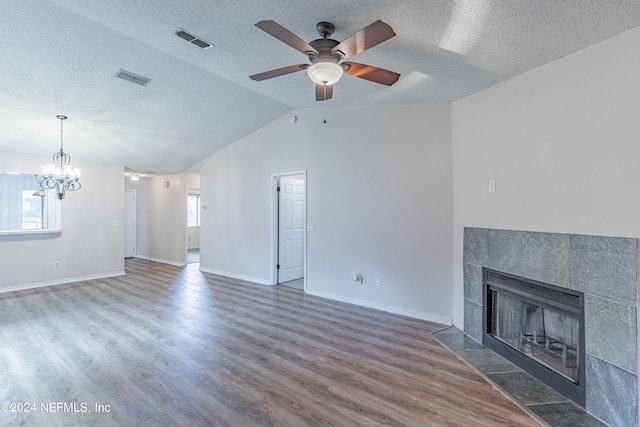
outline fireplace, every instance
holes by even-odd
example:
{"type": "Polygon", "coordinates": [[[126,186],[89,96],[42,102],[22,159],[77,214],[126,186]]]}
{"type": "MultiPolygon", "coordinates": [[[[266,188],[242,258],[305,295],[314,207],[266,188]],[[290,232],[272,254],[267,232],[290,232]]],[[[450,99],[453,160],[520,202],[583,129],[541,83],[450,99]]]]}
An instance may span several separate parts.
{"type": "Polygon", "coordinates": [[[483,318],[483,344],[509,360],[581,406],[585,407],[584,348],[584,294],[543,283],[484,268],[483,275],[484,313],[483,318]]]}
{"type": "MultiPolygon", "coordinates": [[[[575,328],[576,322],[565,310],[544,306],[541,301],[513,302],[518,308],[512,316],[518,319],[530,316],[520,332],[525,350],[540,355],[546,351],[546,335],[549,335],[549,348],[555,348],[561,362],[565,351],[567,368],[562,361],[558,375],[577,385],[577,396],[584,395],[584,409],[590,414],[610,425],[637,426],[639,405],[638,348],[638,239],[632,238],[477,228],[465,228],[463,246],[463,330],[466,335],[481,344],[485,342],[486,324],[482,322],[485,305],[494,304],[493,294],[487,301],[483,283],[487,270],[506,273],[507,278],[527,278],[546,289],[560,290],[568,295],[581,295],[584,321],[577,322],[578,331],[569,332],[575,328]],[[544,322],[546,332],[540,333],[535,323],[544,322]],[[575,343],[575,336],[584,341],[575,343]],[[548,326],[556,330],[547,332],[548,326]],[[559,328],[566,332],[558,333],[559,328]]],[[[509,332],[501,326],[494,339],[514,352],[523,353],[513,348],[520,346],[520,334],[513,345],[507,344],[509,332]]],[[[550,372],[543,357],[539,357],[538,365],[544,366],[543,372],[550,372]]],[[[498,284],[491,292],[510,292],[498,284]]],[[[520,295],[512,290],[510,294],[520,295]]]]}

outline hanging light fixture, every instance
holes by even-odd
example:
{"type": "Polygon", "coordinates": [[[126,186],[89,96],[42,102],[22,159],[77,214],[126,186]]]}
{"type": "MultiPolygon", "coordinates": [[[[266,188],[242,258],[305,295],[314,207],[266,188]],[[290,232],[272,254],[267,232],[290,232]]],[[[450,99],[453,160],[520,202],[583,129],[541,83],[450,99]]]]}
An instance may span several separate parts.
{"type": "Polygon", "coordinates": [[[338,82],[338,80],[342,77],[344,70],[342,66],[335,62],[329,61],[318,61],[308,67],[307,72],[308,77],[315,83],[321,85],[332,85],[338,82]]]}
{"type": "Polygon", "coordinates": [[[60,121],[60,133],[61,147],[59,152],[54,153],[53,158],[54,164],[43,165],[41,171],[41,175],[36,175],[37,180],[43,190],[55,189],[57,194],[57,198],[61,200],[65,197],[65,191],[75,191],[80,189],[81,185],[79,181],[81,172],[81,168],[74,168],[70,166],[71,157],[63,151],[63,121],[68,118],[62,114],[56,116],[60,121]]]}

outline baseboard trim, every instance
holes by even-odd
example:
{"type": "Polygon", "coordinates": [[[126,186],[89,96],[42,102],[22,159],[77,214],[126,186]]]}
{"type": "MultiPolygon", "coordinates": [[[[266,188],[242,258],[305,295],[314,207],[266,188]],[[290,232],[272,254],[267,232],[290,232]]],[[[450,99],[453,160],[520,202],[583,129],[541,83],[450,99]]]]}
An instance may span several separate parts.
{"type": "Polygon", "coordinates": [[[391,313],[419,319],[446,325],[452,325],[454,319],[417,311],[404,309],[399,307],[351,298],[336,294],[320,291],[307,289],[305,293],[312,295],[333,300],[379,310],[391,313]]]}
{"type": "Polygon", "coordinates": [[[212,269],[200,267],[200,271],[207,273],[214,274],[231,278],[240,280],[247,281],[259,284],[264,285],[272,286],[273,284],[268,280],[263,279],[249,276],[240,275],[223,271],[212,269]]]}
{"type": "Polygon", "coordinates": [[[67,278],[50,281],[31,283],[0,288],[0,293],[11,292],[38,288],[50,286],[53,286],[71,283],[106,278],[126,275],[125,271],[119,271],[103,274],[80,276],[67,278]]]}
{"type": "Polygon", "coordinates": [[[187,264],[186,262],[182,262],[182,263],[170,260],[163,259],[161,258],[157,258],[146,256],[136,255],[135,259],[136,258],[157,262],[174,266],[183,267],[187,264]]]}

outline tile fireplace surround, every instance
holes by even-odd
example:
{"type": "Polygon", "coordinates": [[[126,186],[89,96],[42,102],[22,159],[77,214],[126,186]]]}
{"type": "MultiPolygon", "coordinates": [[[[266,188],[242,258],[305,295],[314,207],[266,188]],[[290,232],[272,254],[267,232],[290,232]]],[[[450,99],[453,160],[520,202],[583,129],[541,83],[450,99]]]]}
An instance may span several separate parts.
{"type": "Polygon", "coordinates": [[[585,293],[585,344],[586,412],[613,426],[638,426],[637,333],[637,289],[638,239],[477,228],[465,228],[463,261],[464,281],[464,332],[475,341],[482,343],[483,293],[482,272],[483,267],[585,293]]]}

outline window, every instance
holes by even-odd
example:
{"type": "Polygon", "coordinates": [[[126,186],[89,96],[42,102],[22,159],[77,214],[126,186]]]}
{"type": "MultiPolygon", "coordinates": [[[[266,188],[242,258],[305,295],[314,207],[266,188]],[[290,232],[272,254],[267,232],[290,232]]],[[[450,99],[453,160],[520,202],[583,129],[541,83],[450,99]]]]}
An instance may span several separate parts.
{"type": "Polygon", "coordinates": [[[22,202],[21,221],[22,225],[21,229],[46,229],[45,216],[45,200],[44,202],[45,191],[22,190],[22,202]]]}
{"type": "Polygon", "coordinates": [[[22,230],[30,232],[41,230],[55,230],[60,228],[59,215],[59,205],[52,190],[43,191],[37,182],[34,174],[0,172],[0,232],[18,232],[22,230]]]}
{"type": "Polygon", "coordinates": [[[187,227],[200,227],[200,212],[199,208],[200,204],[200,194],[187,194],[187,227]]]}

